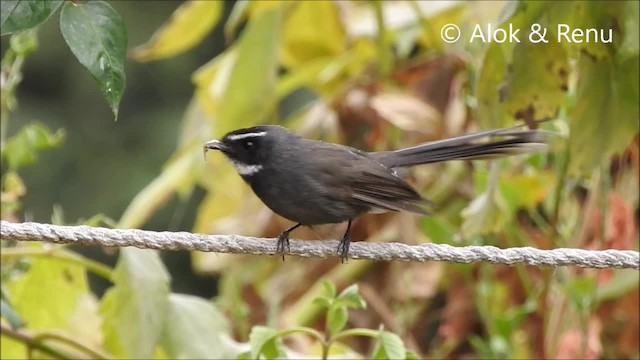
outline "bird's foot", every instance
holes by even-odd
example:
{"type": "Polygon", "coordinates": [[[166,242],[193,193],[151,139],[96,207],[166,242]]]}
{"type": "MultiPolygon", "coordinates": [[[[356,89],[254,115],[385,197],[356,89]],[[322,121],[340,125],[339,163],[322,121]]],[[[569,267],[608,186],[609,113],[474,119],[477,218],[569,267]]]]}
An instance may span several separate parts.
{"type": "Polygon", "coordinates": [[[350,240],[349,238],[345,236],[340,241],[337,249],[338,255],[339,255],[341,259],[341,263],[343,263],[347,262],[349,254],[350,240]]]}
{"type": "Polygon", "coordinates": [[[289,233],[288,231],[284,231],[278,236],[277,243],[276,253],[278,254],[282,254],[282,259],[284,262],[285,256],[285,254],[289,252],[290,250],[289,237],[289,233]]]}

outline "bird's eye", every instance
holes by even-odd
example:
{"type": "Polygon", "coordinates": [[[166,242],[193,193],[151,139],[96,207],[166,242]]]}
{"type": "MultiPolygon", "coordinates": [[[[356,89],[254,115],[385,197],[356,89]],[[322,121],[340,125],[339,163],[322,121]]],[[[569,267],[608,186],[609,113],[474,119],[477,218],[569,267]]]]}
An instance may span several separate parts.
{"type": "Polygon", "coordinates": [[[251,141],[245,141],[244,144],[245,149],[252,149],[254,147],[254,143],[251,141]]]}

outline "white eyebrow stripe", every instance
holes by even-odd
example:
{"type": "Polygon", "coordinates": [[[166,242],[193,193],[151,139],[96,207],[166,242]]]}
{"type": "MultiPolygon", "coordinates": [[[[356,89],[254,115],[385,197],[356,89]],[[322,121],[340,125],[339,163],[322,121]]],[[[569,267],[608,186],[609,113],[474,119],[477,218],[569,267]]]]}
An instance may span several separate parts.
{"type": "Polygon", "coordinates": [[[248,138],[257,137],[261,137],[266,135],[266,134],[265,130],[261,132],[257,132],[240,134],[230,135],[227,138],[232,141],[248,138]]]}
{"type": "Polygon", "coordinates": [[[240,175],[247,176],[253,175],[257,173],[262,170],[262,166],[260,165],[249,165],[241,163],[236,161],[232,161],[232,163],[236,170],[240,175]]]}

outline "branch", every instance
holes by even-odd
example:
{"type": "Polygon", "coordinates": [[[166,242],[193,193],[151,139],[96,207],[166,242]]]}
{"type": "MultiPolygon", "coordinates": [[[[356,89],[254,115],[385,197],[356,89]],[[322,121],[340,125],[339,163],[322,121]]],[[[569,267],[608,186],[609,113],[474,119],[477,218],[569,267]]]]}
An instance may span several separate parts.
{"type": "MultiPolygon", "coordinates": [[[[397,260],[406,261],[442,261],[460,263],[485,262],[511,265],[520,263],[537,266],[575,266],[591,268],[625,268],[640,269],[640,252],[632,250],[591,250],[564,248],[545,250],[527,247],[501,249],[493,246],[474,246],[456,247],[444,244],[427,243],[419,245],[408,245],[400,243],[379,243],[353,242],[350,249],[350,256],[355,259],[363,259],[383,261],[397,260]]],[[[10,223],[3,220],[0,224],[0,239],[23,241],[42,241],[62,244],[91,245],[110,247],[132,246],[144,249],[175,250],[193,250],[211,252],[262,255],[276,255],[276,240],[270,239],[229,235],[208,235],[183,232],[158,232],[133,229],[112,229],[84,226],[62,226],[34,223],[10,223]]],[[[291,240],[291,249],[289,255],[304,257],[325,257],[336,256],[338,241],[333,240],[315,241],[291,240]]]]}
{"type": "MultiPolygon", "coordinates": [[[[0,324],[0,333],[14,339],[15,340],[23,342],[27,347],[28,351],[37,350],[47,354],[55,358],[62,359],[69,359],[70,356],[56,349],[36,340],[32,335],[24,333],[12,328],[9,326],[4,324],[0,324]]],[[[1,225],[4,227],[4,220],[1,225]]]]}

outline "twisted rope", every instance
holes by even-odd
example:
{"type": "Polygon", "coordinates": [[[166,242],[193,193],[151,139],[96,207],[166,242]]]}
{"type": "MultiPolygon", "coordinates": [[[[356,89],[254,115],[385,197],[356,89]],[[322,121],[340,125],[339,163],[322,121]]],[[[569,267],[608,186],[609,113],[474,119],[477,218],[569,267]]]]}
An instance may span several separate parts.
{"type": "MultiPolygon", "coordinates": [[[[574,266],[590,268],[625,268],[640,269],[640,252],[631,250],[590,250],[566,248],[543,250],[530,247],[523,247],[502,249],[492,246],[474,246],[456,247],[444,244],[427,243],[419,245],[408,245],[400,243],[378,243],[356,242],[351,244],[350,252],[351,258],[384,261],[396,260],[407,261],[442,261],[460,263],[467,263],[483,261],[495,264],[504,264],[511,265],[520,263],[537,266],[574,266]]],[[[109,247],[133,246],[144,249],[175,250],[193,250],[211,252],[262,255],[276,255],[276,241],[271,239],[230,235],[208,235],[183,232],[158,232],[133,229],[112,229],[84,226],[63,226],[35,223],[13,223],[2,221],[0,225],[0,240],[41,241],[63,244],[90,245],[109,247]]],[[[289,255],[304,257],[322,257],[336,256],[338,240],[314,241],[291,240],[291,249],[289,255]]]]}

